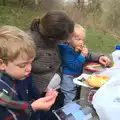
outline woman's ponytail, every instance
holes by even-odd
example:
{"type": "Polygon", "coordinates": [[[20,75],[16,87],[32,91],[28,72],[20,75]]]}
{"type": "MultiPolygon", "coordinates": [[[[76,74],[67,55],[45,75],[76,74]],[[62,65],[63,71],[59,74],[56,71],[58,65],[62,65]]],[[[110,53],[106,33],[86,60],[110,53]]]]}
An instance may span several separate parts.
{"type": "Polygon", "coordinates": [[[39,29],[40,23],[40,19],[38,18],[39,19],[34,19],[31,24],[30,29],[31,31],[40,32],[40,27],[39,29]]]}

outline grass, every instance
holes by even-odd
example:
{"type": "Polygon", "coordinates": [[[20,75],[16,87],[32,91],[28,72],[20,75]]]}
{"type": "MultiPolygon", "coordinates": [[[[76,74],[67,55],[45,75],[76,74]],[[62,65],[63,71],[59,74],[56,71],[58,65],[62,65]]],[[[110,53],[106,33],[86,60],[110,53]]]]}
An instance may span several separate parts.
{"type": "Polygon", "coordinates": [[[29,9],[27,8],[21,9],[17,6],[13,8],[14,7],[7,6],[3,7],[2,5],[0,8],[0,25],[11,25],[16,26],[24,30],[28,30],[29,27],[32,20],[33,19],[40,16],[40,12],[38,12],[34,10],[29,9]]]}
{"type": "MultiPolygon", "coordinates": [[[[40,17],[41,13],[33,9],[28,8],[20,9],[19,6],[14,6],[10,5],[8,6],[4,6],[6,7],[1,6],[0,9],[0,25],[13,25],[18,27],[26,31],[28,31],[30,24],[32,20],[33,19],[37,17],[40,17]]],[[[87,29],[86,36],[87,34],[86,39],[86,43],[90,51],[91,50],[97,52],[101,52],[108,53],[112,52],[117,44],[120,44],[120,40],[116,40],[110,36],[106,35],[103,34],[105,33],[99,32],[98,32],[94,29],[87,29]]]]}
{"type": "Polygon", "coordinates": [[[87,29],[86,32],[87,36],[86,37],[86,43],[89,49],[89,50],[97,52],[110,53],[113,51],[114,51],[116,45],[120,45],[120,40],[117,40],[108,35],[106,35],[102,32],[99,31],[98,33],[95,29],[87,29]]]}

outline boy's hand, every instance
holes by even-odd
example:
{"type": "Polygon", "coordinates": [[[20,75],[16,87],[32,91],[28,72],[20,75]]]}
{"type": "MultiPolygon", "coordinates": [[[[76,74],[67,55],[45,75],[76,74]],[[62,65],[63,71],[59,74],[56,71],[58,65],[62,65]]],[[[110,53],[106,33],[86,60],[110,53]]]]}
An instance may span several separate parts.
{"type": "Polygon", "coordinates": [[[86,57],[88,54],[88,48],[85,46],[84,46],[81,52],[82,56],[86,57]]]}
{"type": "Polygon", "coordinates": [[[52,96],[54,95],[49,96],[51,95],[44,97],[37,100],[32,103],[31,106],[33,109],[34,110],[49,110],[54,103],[56,99],[57,98],[52,96]]]}
{"type": "Polygon", "coordinates": [[[58,94],[58,92],[54,89],[48,89],[45,96],[52,96],[52,99],[48,100],[50,101],[56,99],[56,98],[58,94]]]}
{"type": "Polygon", "coordinates": [[[53,97],[57,97],[58,93],[56,90],[51,88],[52,89],[48,89],[45,96],[51,96],[52,94],[53,97]]]}

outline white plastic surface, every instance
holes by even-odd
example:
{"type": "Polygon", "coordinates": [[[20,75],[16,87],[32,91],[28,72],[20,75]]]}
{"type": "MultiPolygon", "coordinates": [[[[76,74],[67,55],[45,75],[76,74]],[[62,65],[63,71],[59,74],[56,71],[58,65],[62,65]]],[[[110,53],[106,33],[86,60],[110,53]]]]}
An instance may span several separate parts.
{"type": "Polygon", "coordinates": [[[108,73],[109,73],[111,77],[109,81],[105,84],[97,91],[93,97],[93,99],[92,103],[100,119],[101,120],[120,120],[120,69],[111,69],[111,72],[109,69],[108,73]]]}

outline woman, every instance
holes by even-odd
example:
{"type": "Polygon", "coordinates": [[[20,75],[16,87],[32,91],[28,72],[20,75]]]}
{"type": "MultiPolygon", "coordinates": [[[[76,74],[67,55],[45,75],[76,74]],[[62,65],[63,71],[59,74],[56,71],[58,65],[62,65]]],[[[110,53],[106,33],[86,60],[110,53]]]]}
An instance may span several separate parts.
{"type": "MultiPolygon", "coordinates": [[[[35,43],[37,47],[37,56],[35,60],[34,60],[32,72],[33,79],[34,79],[37,86],[40,90],[41,93],[45,91],[52,78],[53,78],[57,76],[56,82],[55,80],[54,85],[60,77],[58,76],[60,75],[55,73],[59,73],[60,63],[60,58],[57,49],[57,43],[65,41],[71,37],[74,32],[74,23],[69,17],[66,13],[59,11],[50,11],[52,12],[48,12],[45,16],[43,16],[41,20],[39,19],[34,19],[31,25],[30,30],[30,34],[35,42],[35,43]]],[[[88,60],[93,60],[102,63],[102,64],[107,65],[111,62],[110,61],[106,56],[101,56],[96,54],[90,53],[88,56],[88,60]]]]}
{"type": "Polygon", "coordinates": [[[31,25],[30,30],[30,34],[35,42],[37,47],[37,56],[35,60],[34,59],[32,74],[33,78],[35,81],[37,86],[40,90],[40,92],[44,92],[46,89],[53,76],[58,78],[59,80],[59,75],[54,73],[59,73],[60,63],[61,65],[59,56],[57,52],[56,46],[56,42],[59,40],[65,40],[73,33],[74,25],[73,21],[70,19],[66,13],[59,11],[51,11],[53,12],[48,12],[41,20],[39,19],[34,19],[31,25]]]}

